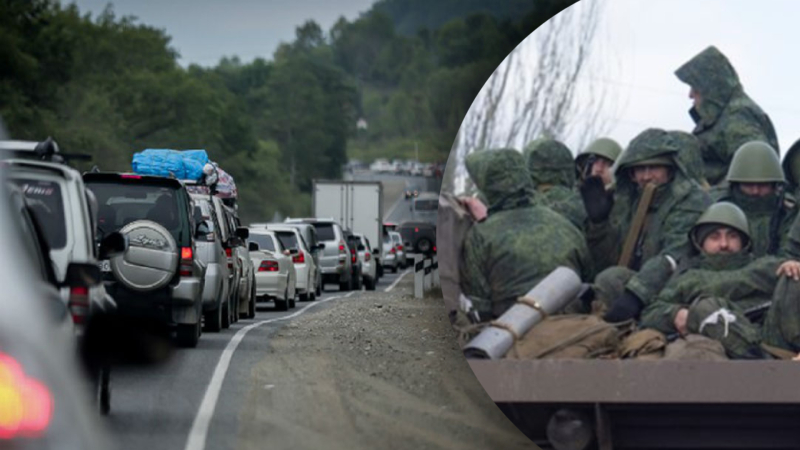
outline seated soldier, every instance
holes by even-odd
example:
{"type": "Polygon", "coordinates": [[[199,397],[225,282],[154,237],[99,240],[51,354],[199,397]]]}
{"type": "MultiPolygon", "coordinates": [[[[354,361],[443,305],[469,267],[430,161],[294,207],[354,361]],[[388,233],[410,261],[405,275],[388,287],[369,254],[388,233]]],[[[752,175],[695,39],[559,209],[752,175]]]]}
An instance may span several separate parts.
{"type": "Polygon", "coordinates": [[[578,193],[575,187],[575,176],[572,152],[562,143],[554,139],[543,138],[532,141],[528,144],[523,152],[536,193],[535,200],[557,212],[572,222],[579,230],[583,231],[587,217],[578,193]]]}
{"type": "Polygon", "coordinates": [[[617,162],[615,190],[607,191],[600,179],[589,177],[580,190],[589,219],[586,236],[596,269],[605,269],[595,280],[595,291],[600,301],[611,308],[604,318],[612,323],[638,317],[642,308],[650,303],[669,277],[674,260],[686,251],[685,235],[712,200],[698,184],[685,166],[680,153],[687,141],[677,134],[658,129],[648,129],[636,136],[617,162]]]}
{"type": "Polygon", "coordinates": [[[757,359],[769,357],[762,344],[797,353],[800,349],[800,308],[795,295],[787,295],[788,291],[797,292],[800,275],[800,263],[788,260],[782,264],[780,259],[770,256],[755,258],[752,252],[752,242],[747,219],[741,209],[729,202],[719,202],[708,208],[689,233],[692,250],[689,256],[680,261],[679,268],[653,302],[642,312],[641,327],[656,329],[666,334],[699,334],[720,341],[729,357],[739,359],[757,359]],[[757,318],[765,310],[767,316],[763,321],[757,318]]]}
{"type": "Polygon", "coordinates": [[[798,213],[792,197],[787,197],[785,190],[785,179],[777,153],[770,145],[759,141],[752,141],[743,145],[735,152],[726,179],[728,187],[722,191],[719,200],[733,203],[743,210],[748,219],[752,244],[752,252],[757,258],[766,255],[776,255],[789,244],[788,237],[790,228],[798,213]]]}
{"type": "Polygon", "coordinates": [[[525,167],[523,155],[512,148],[471,153],[466,160],[466,167],[472,179],[488,203],[488,214],[485,220],[474,224],[467,233],[463,245],[459,276],[461,291],[472,300],[472,309],[479,316],[472,321],[486,321],[499,317],[542,279],[559,266],[571,268],[584,280],[591,278],[591,262],[584,238],[580,231],[565,218],[546,207],[532,204],[533,183],[525,167]]]}

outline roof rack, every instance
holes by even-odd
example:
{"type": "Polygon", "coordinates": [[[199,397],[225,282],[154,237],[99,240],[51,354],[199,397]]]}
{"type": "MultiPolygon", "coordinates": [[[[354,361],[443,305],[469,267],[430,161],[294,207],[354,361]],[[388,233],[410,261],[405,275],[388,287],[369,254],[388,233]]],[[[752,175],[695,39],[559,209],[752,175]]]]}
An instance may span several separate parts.
{"type": "Polygon", "coordinates": [[[28,159],[67,164],[71,161],[75,160],[82,161],[88,161],[92,159],[92,156],[87,154],[76,154],[62,153],[59,148],[58,144],[50,136],[42,142],[31,141],[11,140],[0,141],[0,155],[28,159]]]}

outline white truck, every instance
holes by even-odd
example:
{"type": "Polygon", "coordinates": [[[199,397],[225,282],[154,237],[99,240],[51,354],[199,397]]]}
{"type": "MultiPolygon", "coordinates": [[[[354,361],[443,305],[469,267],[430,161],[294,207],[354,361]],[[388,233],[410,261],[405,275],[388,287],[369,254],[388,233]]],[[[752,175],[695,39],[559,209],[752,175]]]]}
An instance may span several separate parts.
{"type": "Polygon", "coordinates": [[[354,233],[362,233],[369,241],[373,249],[378,249],[379,254],[373,256],[379,260],[379,269],[383,260],[382,250],[383,204],[383,188],[381,182],[371,181],[313,180],[313,210],[315,218],[332,218],[342,226],[354,233]]]}

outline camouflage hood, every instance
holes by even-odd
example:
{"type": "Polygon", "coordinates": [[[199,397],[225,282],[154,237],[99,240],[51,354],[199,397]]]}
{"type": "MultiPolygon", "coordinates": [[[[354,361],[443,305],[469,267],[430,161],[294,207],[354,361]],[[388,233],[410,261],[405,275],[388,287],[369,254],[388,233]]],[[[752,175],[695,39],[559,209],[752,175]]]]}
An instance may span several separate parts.
{"type": "Polygon", "coordinates": [[[716,121],[727,104],[734,94],[743,92],[737,73],[726,57],[715,46],[710,46],[676,70],[675,74],[683,82],[694,88],[702,96],[699,108],[693,108],[689,110],[696,122],[705,126],[710,126],[716,121]]]}
{"type": "Polygon", "coordinates": [[[542,185],[554,185],[572,188],[575,184],[575,165],[572,153],[563,143],[553,139],[542,138],[530,142],[526,147],[523,154],[527,164],[527,169],[536,188],[542,185]]]}
{"type": "Polygon", "coordinates": [[[476,186],[486,199],[490,212],[494,212],[528,205],[533,194],[533,186],[530,178],[525,168],[524,159],[520,153],[513,149],[500,149],[475,152],[467,156],[465,163],[468,172],[476,186]]]}
{"type": "Polygon", "coordinates": [[[789,149],[786,153],[782,162],[783,171],[788,183],[792,186],[796,186],[800,183],[800,179],[794,175],[800,174],[800,139],[798,139],[789,149]]]}
{"type": "Polygon", "coordinates": [[[673,178],[669,185],[674,185],[691,183],[692,176],[686,167],[679,153],[685,143],[682,136],[659,129],[647,129],[633,139],[617,161],[615,169],[615,176],[618,189],[634,192],[639,188],[627,173],[632,164],[655,158],[667,158],[671,160],[673,165],[673,178]]]}

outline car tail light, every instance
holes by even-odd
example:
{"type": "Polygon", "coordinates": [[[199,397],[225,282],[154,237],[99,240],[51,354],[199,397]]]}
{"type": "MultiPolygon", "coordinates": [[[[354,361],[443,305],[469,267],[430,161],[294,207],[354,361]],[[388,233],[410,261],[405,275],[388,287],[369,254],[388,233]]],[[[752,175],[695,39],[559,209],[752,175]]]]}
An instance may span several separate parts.
{"type": "Polygon", "coordinates": [[[390,250],[391,255],[392,254],[395,254],[396,252],[396,250],[393,246],[390,250]]]}
{"type": "Polygon", "coordinates": [[[88,317],[90,309],[89,298],[89,291],[87,287],[72,287],[70,290],[68,305],[74,324],[79,325],[83,325],[88,317]]]}
{"type": "Polygon", "coordinates": [[[365,261],[368,262],[371,260],[371,255],[368,251],[366,254],[365,252],[365,261]]]}
{"type": "Polygon", "coordinates": [[[27,377],[20,364],[13,358],[0,352],[0,440],[21,437],[37,437],[48,427],[53,413],[53,398],[48,388],[38,380],[27,377]]]}
{"type": "Polygon", "coordinates": [[[279,262],[275,261],[266,260],[261,262],[259,268],[258,267],[258,272],[275,272],[279,271],[279,262]]]}
{"type": "Polygon", "coordinates": [[[344,243],[340,241],[339,248],[339,252],[342,253],[346,253],[346,249],[344,243]]]}
{"type": "Polygon", "coordinates": [[[436,252],[437,251],[437,247],[435,246],[433,246],[433,252],[436,252]]]}
{"type": "Polygon", "coordinates": [[[305,262],[304,252],[300,252],[296,255],[294,255],[292,259],[293,263],[298,264],[304,264],[305,262]]]}
{"type": "Polygon", "coordinates": [[[400,251],[404,250],[403,249],[403,245],[398,244],[397,246],[397,250],[400,251]]]}
{"type": "Polygon", "coordinates": [[[191,247],[182,247],[181,249],[180,272],[179,271],[180,276],[184,277],[191,277],[193,270],[193,252],[191,247]]]}
{"type": "Polygon", "coordinates": [[[228,269],[231,270],[233,269],[232,253],[232,249],[230,248],[225,248],[225,252],[227,257],[228,269]]]}
{"type": "Polygon", "coordinates": [[[417,232],[419,232],[419,228],[417,227],[415,227],[414,231],[417,232]]]}
{"type": "Polygon", "coordinates": [[[124,179],[140,179],[143,178],[139,175],[125,174],[121,174],[120,177],[124,179]]]}

